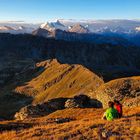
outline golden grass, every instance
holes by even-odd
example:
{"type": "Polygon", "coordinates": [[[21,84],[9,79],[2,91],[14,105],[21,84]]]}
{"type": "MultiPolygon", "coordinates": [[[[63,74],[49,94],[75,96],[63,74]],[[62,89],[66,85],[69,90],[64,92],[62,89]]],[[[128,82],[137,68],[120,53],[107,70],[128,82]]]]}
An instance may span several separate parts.
{"type": "MultiPolygon", "coordinates": [[[[54,60],[48,64],[48,67],[46,66],[44,71],[39,75],[23,85],[16,87],[15,90],[17,93],[29,95],[34,97],[34,103],[39,103],[39,102],[54,98],[61,97],[72,97],[77,94],[80,93],[84,93],[88,94],[90,91],[94,91],[96,89],[102,84],[104,83],[102,79],[101,79],[96,75],[87,69],[80,65],[75,65],[61,64],[59,63],[55,60],[54,60]]],[[[45,63],[46,62],[41,62],[44,64],[42,64],[44,67],[45,63]]],[[[38,66],[41,66],[41,64],[38,64],[38,66]]]]}
{"type": "Polygon", "coordinates": [[[104,83],[102,79],[98,77],[98,76],[87,69],[80,65],[75,65],[61,64],[54,59],[55,60],[49,60],[37,63],[36,65],[36,69],[30,71],[30,70],[26,72],[14,77],[13,80],[6,84],[0,91],[0,113],[0,117],[8,118],[13,116],[20,108],[29,104],[35,103],[35,104],[46,101],[49,99],[60,97],[72,97],[80,93],[89,94],[89,92],[93,91],[97,88],[102,84],[104,83]]]}
{"type": "Polygon", "coordinates": [[[109,121],[101,120],[101,117],[104,111],[103,109],[95,109],[91,108],[83,109],[78,108],[76,109],[70,109],[60,110],[53,113],[47,116],[38,118],[23,120],[25,121],[9,121],[1,122],[0,125],[1,130],[2,130],[0,135],[0,140],[66,140],[64,139],[71,140],[78,140],[82,139],[93,140],[98,140],[100,136],[101,133],[105,133],[105,135],[109,135],[109,140],[119,140],[117,139],[125,140],[129,139],[133,140],[135,137],[135,139],[139,137],[140,125],[140,116],[138,115],[140,112],[140,108],[136,107],[138,108],[130,108],[132,109],[126,108],[124,110],[124,117],[120,119],[117,119],[113,121],[109,121]],[[57,118],[69,118],[73,119],[69,122],[61,123],[56,123],[55,120],[57,118]],[[13,125],[15,129],[16,130],[10,129],[12,130],[3,130],[1,129],[5,127],[9,128],[8,127],[9,125],[13,125]],[[20,127],[20,126],[24,126],[22,127],[24,128],[20,127]]]}

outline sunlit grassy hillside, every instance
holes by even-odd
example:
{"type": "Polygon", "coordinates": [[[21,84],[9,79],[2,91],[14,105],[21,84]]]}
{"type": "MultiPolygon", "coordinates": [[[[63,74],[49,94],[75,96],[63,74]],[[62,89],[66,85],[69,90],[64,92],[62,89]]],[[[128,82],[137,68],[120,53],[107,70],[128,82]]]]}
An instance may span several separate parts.
{"type": "Polygon", "coordinates": [[[26,105],[34,103],[34,104],[41,103],[53,98],[62,97],[72,97],[81,93],[88,94],[93,91],[97,89],[100,85],[104,83],[102,79],[100,78],[95,74],[86,68],[80,65],[78,65],[60,64],[57,60],[53,59],[54,60],[49,60],[38,63],[37,64],[31,63],[33,65],[24,65],[20,68],[20,72],[18,72],[16,68],[19,66],[20,61],[16,63],[11,63],[5,75],[7,75],[10,73],[9,69],[14,69],[15,71],[12,76],[6,82],[3,87],[0,91],[0,117],[5,118],[9,118],[13,117],[16,112],[26,105]]]}
{"type": "Polygon", "coordinates": [[[54,60],[50,62],[45,61],[37,64],[38,67],[45,66],[41,74],[35,77],[28,82],[27,82],[20,86],[18,86],[15,88],[15,92],[20,94],[24,94],[30,96],[32,96],[34,99],[33,103],[37,103],[45,101],[49,99],[60,97],[72,97],[75,95],[82,93],[87,94],[92,91],[95,91],[102,83],[103,85],[103,80],[96,75],[94,73],[80,65],[75,65],[61,64],[56,60],[54,60]]]}
{"type": "Polygon", "coordinates": [[[104,111],[103,109],[95,109],[91,108],[81,109],[80,108],[74,109],[70,109],[60,110],[53,113],[48,116],[38,118],[23,120],[25,121],[8,121],[0,122],[0,140],[101,140],[139,140],[140,136],[140,108],[136,107],[138,108],[125,108],[124,111],[123,118],[114,120],[109,122],[110,121],[101,120],[102,115],[104,111]]]}

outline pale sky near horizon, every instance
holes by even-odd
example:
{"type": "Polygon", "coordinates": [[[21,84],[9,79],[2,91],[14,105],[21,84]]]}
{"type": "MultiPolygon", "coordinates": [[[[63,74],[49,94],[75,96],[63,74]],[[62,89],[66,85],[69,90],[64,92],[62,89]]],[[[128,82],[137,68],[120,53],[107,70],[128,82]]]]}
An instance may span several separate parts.
{"type": "Polygon", "coordinates": [[[140,19],[140,0],[0,0],[0,21],[16,21],[37,22],[44,22],[48,20],[59,19],[140,19]]]}

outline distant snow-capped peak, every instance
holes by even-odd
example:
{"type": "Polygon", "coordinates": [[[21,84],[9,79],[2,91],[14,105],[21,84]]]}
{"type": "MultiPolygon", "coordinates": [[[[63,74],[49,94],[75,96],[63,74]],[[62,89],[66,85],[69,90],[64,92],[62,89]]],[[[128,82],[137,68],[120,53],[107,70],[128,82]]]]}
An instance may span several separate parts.
{"type": "Polygon", "coordinates": [[[58,20],[55,22],[47,22],[41,25],[40,28],[45,29],[49,31],[53,31],[57,29],[63,30],[67,30],[69,28],[64,25],[58,20]]]}
{"type": "Polygon", "coordinates": [[[52,23],[48,22],[43,24],[40,26],[40,28],[45,29],[49,31],[51,31],[55,29],[55,28],[52,23]]]}
{"type": "Polygon", "coordinates": [[[19,26],[18,29],[21,30],[25,30],[27,28],[23,26],[19,26]]]}
{"type": "Polygon", "coordinates": [[[140,26],[138,27],[136,27],[135,30],[139,32],[140,32],[140,26]]]}

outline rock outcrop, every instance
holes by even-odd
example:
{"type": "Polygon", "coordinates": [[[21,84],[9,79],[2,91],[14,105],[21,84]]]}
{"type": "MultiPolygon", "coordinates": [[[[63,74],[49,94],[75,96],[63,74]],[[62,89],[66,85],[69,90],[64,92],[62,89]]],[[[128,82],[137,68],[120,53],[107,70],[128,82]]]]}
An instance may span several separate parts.
{"type": "Polygon", "coordinates": [[[68,99],[65,103],[65,108],[91,108],[89,107],[98,108],[102,108],[102,103],[96,99],[92,99],[88,96],[83,94],[78,95],[74,96],[74,98],[68,99]]]}
{"type": "Polygon", "coordinates": [[[80,108],[78,107],[82,108],[83,107],[82,103],[78,102],[74,99],[68,99],[65,104],[65,108],[80,108]]]}
{"type": "Polygon", "coordinates": [[[71,27],[73,28],[69,29],[69,32],[82,33],[89,33],[89,30],[85,27],[79,24],[77,24],[73,26],[71,27]]]}
{"type": "Polygon", "coordinates": [[[122,79],[113,80],[107,83],[106,83],[97,89],[95,94],[97,99],[102,102],[104,108],[105,107],[106,109],[108,102],[109,101],[113,101],[115,99],[121,101],[124,107],[127,106],[131,107],[131,106],[135,107],[140,105],[139,103],[140,91],[140,78],[138,75],[137,77],[121,78],[122,79]]]}
{"type": "Polygon", "coordinates": [[[14,118],[18,120],[22,120],[33,117],[42,116],[45,114],[46,114],[46,115],[50,113],[50,110],[42,105],[43,106],[39,105],[33,106],[34,105],[30,105],[26,106],[20,109],[20,111],[15,114],[14,118]]]}
{"type": "Polygon", "coordinates": [[[98,103],[96,99],[96,103],[95,105],[95,101],[93,105],[93,100],[95,99],[91,99],[87,96],[82,94],[82,95],[75,96],[74,98],[57,98],[53,99],[41,104],[33,105],[29,105],[22,108],[14,115],[14,118],[18,120],[23,120],[29,118],[39,117],[42,116],[47,115],[55,111],[60,110],[67,108],[85,108],[90,107],[97,108],[102,107],[99,101],[98,103]]]}
{"type": "Polygon", "coordinates": [[[64,98],[57,98],[50,100],[47,102],[41,104],[33,105],[29,105],[22,108],[14,115],[14,118],[20,120],[24,120],[22,119],[37,117],[47,115],[57,110],[59,110],[64,109],[65,101],[68,99],[64,98]]]}

